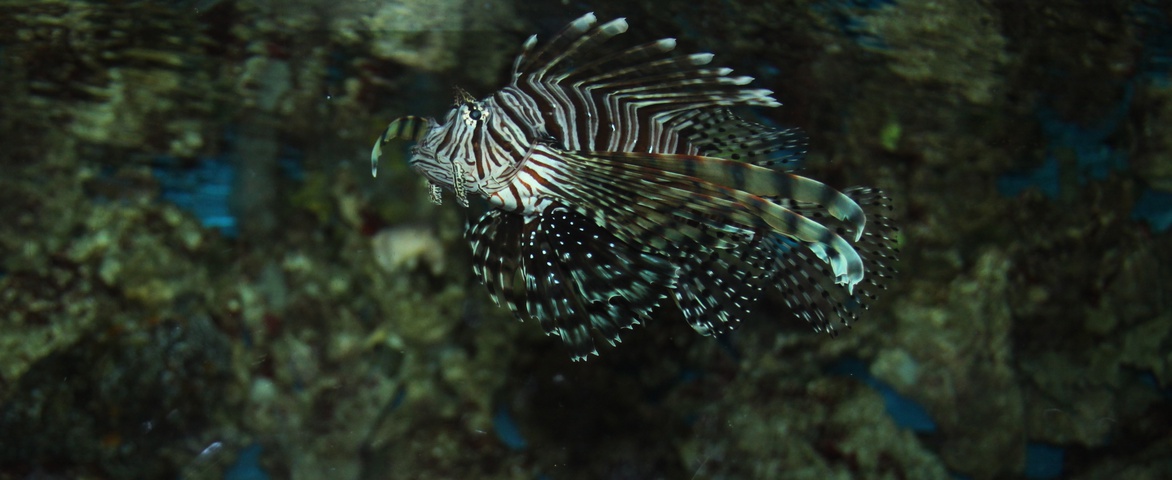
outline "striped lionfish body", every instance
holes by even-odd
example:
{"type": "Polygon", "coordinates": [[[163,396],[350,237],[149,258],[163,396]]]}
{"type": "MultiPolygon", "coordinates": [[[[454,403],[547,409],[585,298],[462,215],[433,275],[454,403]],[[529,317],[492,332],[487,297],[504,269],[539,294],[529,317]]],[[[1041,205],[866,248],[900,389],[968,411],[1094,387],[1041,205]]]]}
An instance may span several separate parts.
{"type": "Polygon", "coordinates": [[[622,329],[647,321],[656,308],[677,308],[693,328],[705,335],[727,332],[746,314],[768,285],[780,288],[789,307],[820,331],[834,332],[833,319],[852,320],[892,271],[894,227],[880,212],[891,208],[879,190],[858,187],[840,191],[789,172],[804,153],[805,138],[795,130],[779,130],[742,120],[727,109],[736,106],[778,107],[770,91],[747,87],[752,78],[731,75],[731,69],[710,67],[711,54],[676,55],[672,38],[626,48],[601,48],[628,28],[623,18],[599,25],[593,14],[586,14],[539,48],[535,35],[527,40],[515,62],[511,83],[487,98],[475,99],[462,92],[443,122],[406,116],[391,123],[372,151],[372,174],[384,142],[399,137],[416,141],[409,163],[427,179],[434,202],[448,189],[463,206],[472,192],[487,199],[491,209],[466,231],[474,254],[474,270],[497,303],[505,303],[518,318],[536,320],[547,334],[560,336],[576,361],[596,353],[594,334],[614,345],[622,329]]]}

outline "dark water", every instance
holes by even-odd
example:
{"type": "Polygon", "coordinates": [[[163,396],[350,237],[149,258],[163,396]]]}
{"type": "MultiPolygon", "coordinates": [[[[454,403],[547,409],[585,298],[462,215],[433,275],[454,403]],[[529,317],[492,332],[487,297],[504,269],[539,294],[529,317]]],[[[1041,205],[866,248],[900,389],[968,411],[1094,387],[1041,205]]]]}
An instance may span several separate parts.
{"type": "Polygon", "coordinates": [[[1172,5],[1157,1],[982,2],[955,0],[634,3],[472,1],[154,1],[4,0],[0,7],[0,425],[0,478],[360,478],[673,479],[677,478],[1172,479],[1172,235],[1172,5]],[[811,139],[804,174],[834,186],[875,185],[890,193],[901,228],[899,274],[876,304],[838,338],[815,334],[772,296],[731,335],[701,337],[676,315],[666,313],[584,363],[571,363],[562,343],[494,305],[473,276],[463,228],[484,206],[432,205],[422,179],[407,168],[404,148],[387,147],[377,179],[368,176],[369,147],[390,119],[406,114],[442,115],[458,86],[480,97],[503,85],[520,44],[532,32],[546,37],[589,10],[603,20],[627,16],[633,42],[676,36],[683,52],[705,51],[774,92],[784,107],[745,113],[761,123],[802,127],[811,139]]]}

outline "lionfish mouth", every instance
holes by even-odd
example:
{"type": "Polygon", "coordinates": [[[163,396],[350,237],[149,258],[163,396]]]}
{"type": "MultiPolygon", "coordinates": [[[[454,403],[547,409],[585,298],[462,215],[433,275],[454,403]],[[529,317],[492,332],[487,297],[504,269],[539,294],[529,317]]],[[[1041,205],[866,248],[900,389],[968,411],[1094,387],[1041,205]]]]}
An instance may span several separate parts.
{"type": "Polygon", "coordinates": [[[377,176],[377,168],[379,159],[382,153],[382,146],[388,141],[399,138],[413,142],[419,142],[427,133],[429,129],[429,121],[423,118],[414,116],[405,116],[396,119],[390,123],[372,149],[371,160],[372,176],[377,176]]]}

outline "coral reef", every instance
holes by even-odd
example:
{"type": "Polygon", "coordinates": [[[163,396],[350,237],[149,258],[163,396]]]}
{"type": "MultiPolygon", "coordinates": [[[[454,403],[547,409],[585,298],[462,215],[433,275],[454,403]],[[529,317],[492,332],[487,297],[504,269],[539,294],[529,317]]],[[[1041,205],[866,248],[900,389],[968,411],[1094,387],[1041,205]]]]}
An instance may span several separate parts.
{"type": "Polygon", "coordinates": [[[209,133],[200,120],[216,109],[214,76],[210,75],[210,58],[204,55],[201,47],[206,41],[196,20],[167,8],[62,0],[5,2],[0,11],[6,21],[0,40],[5,46],[6,85],[22,107],[36,109],[82,141],[119,148],[138,149],[145,145],[185,157],[207,147],[209,133]]]}
{"type": "Polygon", "coordinates": [[[54,465],[98,465],[108,476],[164,476],[188,459],[189,444],[219,429],[207,427],[236,402],[226,389],[232,377],[230,342],[203,307],[210,277],[198,261],[207,258],[210,241],[197,223],[173,206],[154,201],[148,188],[150,176],[142,167],[127,167],[107,176],[80,164],[75,141],[50,133],[45,149],[57,162],[16,162],[4,165],[13,174],[3,180],[5,218],[12,218],[20,228],[2,230],[0,240],[11,255],[6,257],[1,282],[3,308],[0,364],[4,364],[0,386],[1,464],[36,471],[54,465]],[[124,198],[102,202],[89,201],[86,197],[107,188],[116,183],[124,198]],[[53,189],[29,188],[43,182],[55,185],[53,189]]]}
{"type": "Polygon", "coordinates": [[[1166,2],[831,0],[529,4],[507,1],[161,1],[16,0],[0,3],[0,169],[0,478],[552,478],[1167,478],[1172,454],[1172,318],[1167,307],[1172,247],[1168,135],[1172,21],[1166,2]],[[387,146],[379,178],[369,179],[368,148],[385,121],[402,113],[441,113],[455,84],[483,92],[499,86],[521,41],[531,32],[546,35],[586,10],[630,19],[633,37],[678,36],[682,49],[716,51],[718,60],[777,92],[784,108],[747,114],[764,123],[802,126],[810,135],[809,174],[835,186],[878,185],[893,195],[902,228],[900,272],[886,298],[835,340],[815,335],[771,298],[734,333],[717,339],[697,336],[680,318],[657,318],[590,363],[572,365],[560,345],[491,303],[472,278],[462,229],[469,211],[432,204],[398,148],[387,146]]]}
{"type": "Polygon", "coordinates": [[[943,441],[939,446],[940,454],[952,469],[984,479],[1018,471],[1024,463],[1025,439],[1018,430],[1023,421],[1023,400],[1013,363],[1011,337],[1013,317],[1010,309],[1008,271],[1012,264],[1003,251],[992,250],[981,254],[970,271],[954,280],[944,292],[924,286],[912,287],[910,294],[896,301],[893,307],[895,324],[889,339],[894,348],[879,352],[873,370],[877,377],[887,380],[899,390],[923,402],[939,424],[943,441]],[[923,298],[930,291],[935,298],[923,298]]]}

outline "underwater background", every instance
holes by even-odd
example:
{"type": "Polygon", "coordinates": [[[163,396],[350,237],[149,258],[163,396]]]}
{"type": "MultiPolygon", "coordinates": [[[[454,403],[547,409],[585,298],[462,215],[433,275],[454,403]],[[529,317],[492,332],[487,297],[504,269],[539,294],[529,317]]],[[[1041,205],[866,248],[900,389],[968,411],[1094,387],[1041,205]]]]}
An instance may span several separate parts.
{"type": "Polygon", "coordinates": [[[263,0],[0,0],[0,479],[182,478],[239,480],[330,479],[1168,479],[1172,477],[1172,6],[1168,1],[790,0],[759,1],[263,0]],[[423,180],[406,166],[406,147],[387,146],[378,179],[369,174],[370,147],[390,119],[406,114],[439,115],[449,108],[456,85],[479,97],[500,88],[525,37],[549,35],[590,10],[603,20],[626,16],[636,40],[676,37],[683,52],[704,51],[775,93],[783,108],[752,111],[757,122],[803,128],[811,139],[803,174],[835,186],[874,185],[892,195],[901,231],[899,273],[877,305],[835,339],[815,333],[774,297],[730,335],[705,338],[671,315],[640,327],[588,362],[571,362],[562,343],[495,306],[472,274],[463,225],[479,210],[431,204],[423,180]]]}

